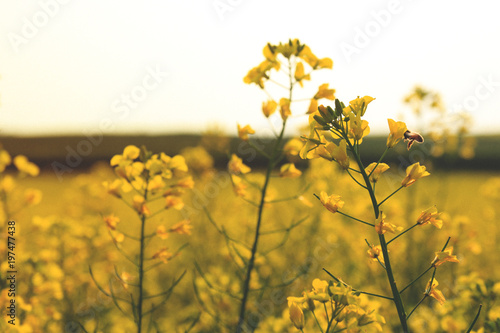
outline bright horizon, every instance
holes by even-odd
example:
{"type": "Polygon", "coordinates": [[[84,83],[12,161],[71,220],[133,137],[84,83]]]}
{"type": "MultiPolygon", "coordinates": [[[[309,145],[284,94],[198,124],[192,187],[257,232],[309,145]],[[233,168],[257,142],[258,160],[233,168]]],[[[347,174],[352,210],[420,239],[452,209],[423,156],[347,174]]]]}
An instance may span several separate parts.
{"type": "MultiPolygon", "coordinates": [[[[190,2],[137,3],[131,0],[108,3],[91,0],[84,3],[66,0],[42,0],[28,4],[8,2],[0,3],[0,48],[0,135],[22,135],[81,134],[102,131],[106,134],[198,133],[217,123],[229,134],[236,134],[236,123],[249,124],[258,131],[270,126],[262,114],[261,105],[267,96],[254,85],[245,85],[242,80],[248,71],[263,60],[262,49],[267,42],[275,44],[295,38],[308,45],[317,56],[333,58],[334,68],[314,75],[301,96],[310,97],[321,83],[329,83],[336,91],[336,97],[347,102],[358,96],[368,95],[377,98],[369,107],[366,117],[374,134],[387,133],[387,118],[399,118],[403,113],[410,126],[416,122],[402,102],[403,97],[417,84],[441,93],[448,110],[455,111],[464,108],[474,120],[473,134],[498,133],[500,129],[500,46],[493,40],[500,28],[497,16],[500,4],[486,1],[472,3],[465,1],[375,1],[362,3],[345,1],[312,1],[305,5],[298,1],[252,2],[229,0],[190,2]]],[[[305,109],[292,109],[294,116],[289,133],[306,122],[305,109]]]]}

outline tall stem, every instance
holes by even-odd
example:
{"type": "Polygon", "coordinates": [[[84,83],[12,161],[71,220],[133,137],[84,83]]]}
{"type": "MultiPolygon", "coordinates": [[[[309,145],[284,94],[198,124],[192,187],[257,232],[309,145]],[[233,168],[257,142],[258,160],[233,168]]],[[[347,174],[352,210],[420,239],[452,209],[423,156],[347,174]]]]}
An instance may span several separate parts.
{"type": "MultiPolygon", "coordinates": [[[[257,252],[262,216],[267,189],[271,177],[271,173],[275,165],[280,146],[283,138],[286,122],[286,118],[283,122],[281,131],[274,145],[273,149],[267,168],[264,184],[261,191],[261,197],[258,209],[257,220],[253,244],[251,250],[251,256],[247,268],[245,280],[243,286],[243,295],[239,315],[237,330],[238,333],[243,332],[244,321],[245,321],[246,306],[250,289],[251,275],[254,268],[256,254],[257,252]]],[[[288,61],[289,67],[289,78],[290,82],[289,93],[289,99],[291,102],[292,98],[293,80],[291,64],[290,60],[288,61]]]]}
{"type": "MultiPolygon", "coordinates": [[[[138,320],[137,327],[137,332],[140,333],[142,328],[143,292],[144,265],[145,230],[146,215],[141,214],[141,224],[140,245],[139,268],[139,295],[137,307],[138,320]]],[[[144,199],[147,201],[147,183],[146,188],[144,195],[144,199]]]]}
{"type": "MultiPolygon", "coordinates": [[[[403,331],[405,333],[409,332],[408,328],[406,315],[403,303],[395,281],[388,252],[386,240],[384,234],[379,234],[379,239],[385,264],[387,275],[393,296],[393,298],[398,314],[403,331]]],[[[379,204],[378,204],[368,176],[366,173],[360,157],[346,136],[345,139],[355,157],[362,176],[365,182],[367,191],[368,191],[371,199],[376,220],[380,216],[379,204]]]]}

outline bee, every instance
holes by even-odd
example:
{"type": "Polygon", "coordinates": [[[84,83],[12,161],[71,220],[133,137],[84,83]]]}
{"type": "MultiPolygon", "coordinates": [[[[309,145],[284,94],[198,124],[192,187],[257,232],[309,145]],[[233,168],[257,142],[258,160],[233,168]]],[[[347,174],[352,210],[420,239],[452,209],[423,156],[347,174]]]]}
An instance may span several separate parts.
{"type": "Polygon", "coordinates": [[[404,141],[407,142],[407,149],[409,150],[413,144],[414,142],[423,143],[424,141],[424,139],[422,135],[418,133],[407,130],[404,134],[404,141]]]}

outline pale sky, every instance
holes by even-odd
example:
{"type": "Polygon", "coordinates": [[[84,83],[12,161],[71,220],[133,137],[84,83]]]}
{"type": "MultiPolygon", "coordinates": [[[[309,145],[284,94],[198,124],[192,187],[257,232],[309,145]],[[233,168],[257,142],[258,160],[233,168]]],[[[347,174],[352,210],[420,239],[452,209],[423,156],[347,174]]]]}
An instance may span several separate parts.
{"type": "MultiPolygon", "coordinates": [[[[373,132],[387,132],[387,118],[397,118],[406,109],[401,100],[416,83],[441,93],[448,108],[454,112],[464,107],[474,119],[474,133],[496,133],[500,131],[500,26],[498,1],[452,1],[410,0],[378,1],[212,0],[195,1],[67,0],[13,1],[0,0],[0,135],[64,134],[103,131],[109,134],[138,133],[199,133],[212,124],[219,124],[229,133],[236,133],[236,123],[251,124],[256,130],[270,126],[260,111],[266,95],[254,85],[245,85],[242,80],[248,71],[263,60],[262,49],[268,41],[274,44],[296,38],[307,44],[318,57],[331,57],[334,62],[333,70],[319,73],[295,96],[311,97],[321,83],[328,82],[336,91],[336,96],[346,102],[364,94],[375,98],[366,115],[373,132]]],[[[289,130],[307,121],[299,105],[291,110],[295,115],[289,130]]]]}

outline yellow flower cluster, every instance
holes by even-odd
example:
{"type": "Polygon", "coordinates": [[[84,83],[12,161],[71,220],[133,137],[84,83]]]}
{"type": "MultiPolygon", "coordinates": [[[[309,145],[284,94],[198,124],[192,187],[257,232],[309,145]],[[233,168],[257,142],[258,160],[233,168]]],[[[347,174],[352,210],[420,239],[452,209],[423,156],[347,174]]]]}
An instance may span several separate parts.
{"type": "Polygon", "coordinates": [[[150,211],[147,205],[146,198],[149,195],[154,195],[161,192],[165,199],[165,209],[172,208],[179,210],[183,208],[184,204],[180,196],[184,193],[185,189],[193,189],[194,183],[191,176],[187,176],[188,167],[183,156],[179,155],[171,157],[163,153],[155,154],[142,150],[135,146],[131,145],[125,147],[123,153],[112,157],[110,164],[114,168],[115,172],[121,179],[116,180],[111,183],[105,181],[104,185],[108,190],[108,192],[120,198],[123,192],[128,192],[134,189],[139,193],[132,198],[132,205],[137,212],[142,215],[149,215],[150,211]],[[173,178],[177,178],[176,182],[173,178]]]}
{"type": "Polygon", "coordinates": [[[308,292],[303,292],[302,297],[288,297],[289,317],[292,323],[296,328],[301,330],[306,327],[306,323],[304,311],[310,311],[314,316],[318,325],[328,327],[335,321],[335,327],[342,330],[357,331],[361,329],[368,332],[373,331],[381,332],[382,328],[381,324],[385,324],[385,319],[372,309],[368,309],[360,303],[359,295],[349,287],[339,282],[333,283],[318,279],[314,279],[312,283],[313,289],[308,292]],[[315,315],[315,310],[327,311],[326,313],[320,316],[315,315]]]}

